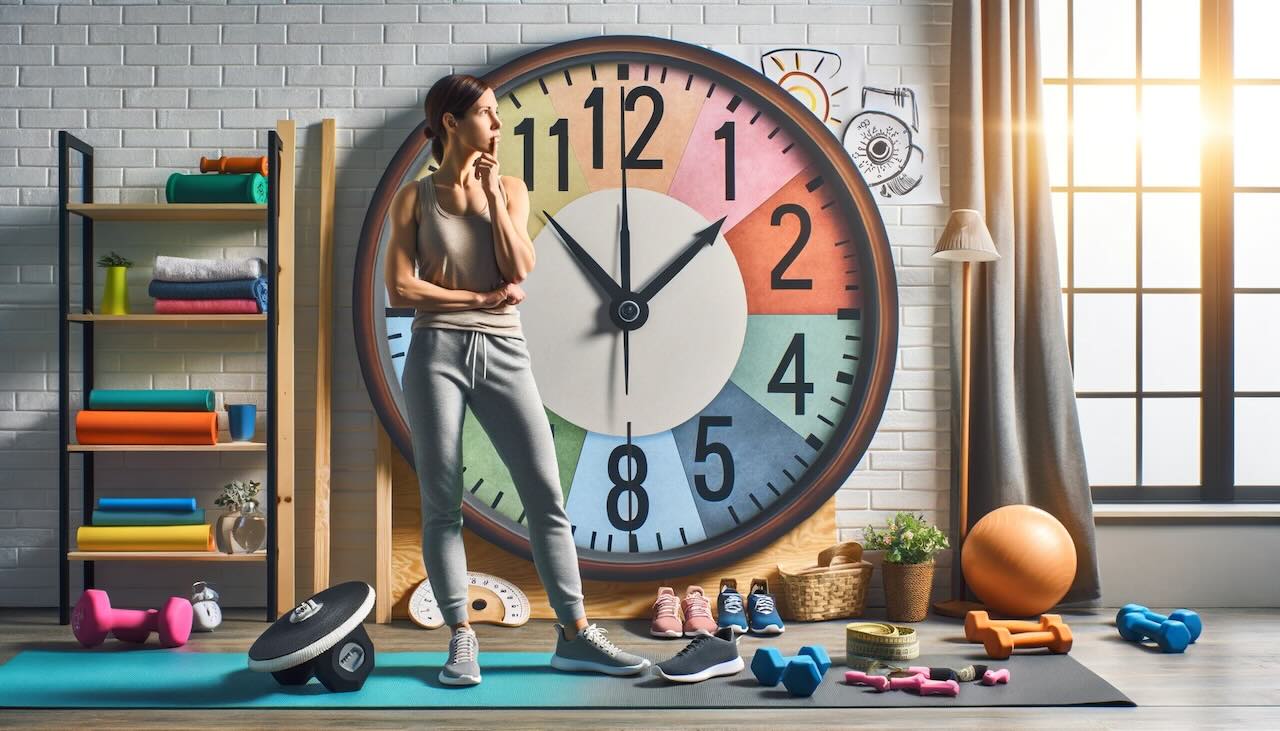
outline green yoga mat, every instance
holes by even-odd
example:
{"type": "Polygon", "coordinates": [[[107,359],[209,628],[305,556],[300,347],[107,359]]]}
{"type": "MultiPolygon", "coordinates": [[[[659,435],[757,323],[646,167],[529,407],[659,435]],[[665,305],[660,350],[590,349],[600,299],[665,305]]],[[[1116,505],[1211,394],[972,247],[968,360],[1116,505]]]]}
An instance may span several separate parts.
{"type": "Polygon", "coordinates": [[[193,525],[205,523],[205,509],[197,509],[192,511],[182,512],[93,510],[92,515],[91,526],[141,526],[164,525],[193,525]]]}
{"type": "Polygon", "coordinates": [[[214,391],[205,389],[90,389],[88,408],[94,410],[139,411],[192,411],[209,412],[214,411],[216,403],[214,391]]]}
{"type": "Polygon", "coordinates": [[[267,179],[259,173],[246,173],[186,174],[174,172],[168,179],[166,186],[166,199],[168,203],[243,203],[266,204],[268,191],[267,179]]]}
{"type": "MultiPolygon", "coordinates": [[[[609,708],[872,707],[1128,705],[1134,704],[1106,681],[1066,655],[1021,656],[1000,665],[1011,669],[1011,684],[991,687],[965,683],[958,697],[919,696],[901,691],[882,693],[843,683],[844,666],[834,664],[812,698],[793,698],[781,687],[760,687],[748,668],[737,675],[694,684],[672,684],[652,674],[623,678],[557,671],[549,666],[550,653],[514,652],[482,652],[482,684],[469,687],[442,686],[436,678],[447,654],[443,652],[375,653],[375,669],[360,691],[331,694],[313,678],[306,686],[280,687],[269,674],[249,671],[245,653],[207,653],[162,649],[154,644],[138,650],[113,640],[94,650],[24,650],[0,668],[0,708],[609,708]]],[[[934,656],[922,665],[951,665],[974,661],[970,658],[934,656]]]]}

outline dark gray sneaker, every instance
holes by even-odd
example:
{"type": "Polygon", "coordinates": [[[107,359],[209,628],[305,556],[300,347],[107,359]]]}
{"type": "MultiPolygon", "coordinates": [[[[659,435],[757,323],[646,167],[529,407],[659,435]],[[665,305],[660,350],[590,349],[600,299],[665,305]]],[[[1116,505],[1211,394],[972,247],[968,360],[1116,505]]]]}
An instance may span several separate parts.
{"type": "Polygon", "coordinates": [[[709,636],[697,636],[683,649],[673,657],[655,666],[655,673],[669,681],[690,683],[703,681],[713,677],[733,675],[743,670],[745,665],[738,651],[737,637],[732,626],[724,626],[709,636]]]}
{"type": "Polygon", "coordinates": [[[551,661],[551,666],[561,671],[596,672],[617,676],[635,675],[642,672],[652,664],[650,660],[622,651],[607,638],[607,631],[594,624],[588,625],[571,640],[566,639],[563,626],[557,623],[555,627],[557,635],[556,649],[551,661]]]}
{"type": "Polygon", "coordinates": [[[439,681],[447,685],[458,686],[475,685],[481,683],[481,675],[478,660],[478,640],[474,631],[470,629],[461,629],[453,633],[450,640],[448,660],[439,674],[439,681]]]}

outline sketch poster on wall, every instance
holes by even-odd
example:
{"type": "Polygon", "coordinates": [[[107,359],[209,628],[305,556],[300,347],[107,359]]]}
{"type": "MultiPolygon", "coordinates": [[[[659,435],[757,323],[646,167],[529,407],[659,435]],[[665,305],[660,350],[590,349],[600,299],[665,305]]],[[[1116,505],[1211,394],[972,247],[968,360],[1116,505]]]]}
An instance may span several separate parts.
{"type": "Polygon", "coordinates": [[[757,45],[716,46],[712,48],[753,68],[788,91],[825,124],[838,139],[854,114],[862,107],[859,92],[864,83],[863,48],[854,46],[788,47],[757,45]]]}
{"type": "Polygon", "coordinates": [[[845,128],[842,139],[844,146],[879,202],[895,204],[941,204],[938,159],[932,144],[932,129],[928,116],[929,106],[921,87],[904,85],[883,87],[869,85],[861,88],[861,109],[845,128]]]}

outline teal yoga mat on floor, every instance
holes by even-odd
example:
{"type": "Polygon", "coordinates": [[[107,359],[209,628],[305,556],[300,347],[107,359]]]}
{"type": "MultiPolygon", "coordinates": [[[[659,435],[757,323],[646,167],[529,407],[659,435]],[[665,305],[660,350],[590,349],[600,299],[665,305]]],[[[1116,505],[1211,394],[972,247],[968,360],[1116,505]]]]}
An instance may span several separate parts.
{"type": "Polygon", "coordinates": [[[88,408],[92,410],[145,411],[196,411],[209,412],[215,409],[215,396],[213,390],[203,389],[90,389],[88,408]]]}
{"type": "MultiPolygon", "coordinates": [[[[315,680],[302,687],[280,687],[269,674],[249,671],[246,653],[203,653],[150,646],[140,650],[114,641],[93,650],[25,650],[0,667],[0,707],[23,708],[591,708],[888,707],[1096,705],[1134,705],[1124,694],[1067,655],[1021,656],[999,665],[1011,669],[1012,684],[990,687],[965,683],[958,698],[922,697],[900,691],[881,693],[843,683],[844,665],[832,665],[818,691],[810,698],[793,698],[781,687],[761,687],[748,669],[736,675],[695,684],[671,684],[652,674],[623,678],[557,671],[549,666],[550,653],[516,652],[481,652],[483,682],[477,686],[457,688],[441,685],[436,678],[446,652],[376,652],[374,670],[360,692],[330,693],[315,680]]],[[[971,658],[935,656],[921,659],[923,665],[956,665],[975,661],[971,658]]]]}

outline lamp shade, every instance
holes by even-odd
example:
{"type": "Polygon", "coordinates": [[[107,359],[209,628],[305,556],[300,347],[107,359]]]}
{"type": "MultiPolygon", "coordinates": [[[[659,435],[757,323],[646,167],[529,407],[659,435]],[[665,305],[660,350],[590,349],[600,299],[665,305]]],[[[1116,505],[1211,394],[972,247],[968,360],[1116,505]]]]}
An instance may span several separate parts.
{"type": "Polygon", "coordinates": [[[935,258],[951,261],[969,262],[998,260],[1000,256],[988,229],[980,213],[973,209],[955,209],[951,213],[933,254],[935,258]]]}

